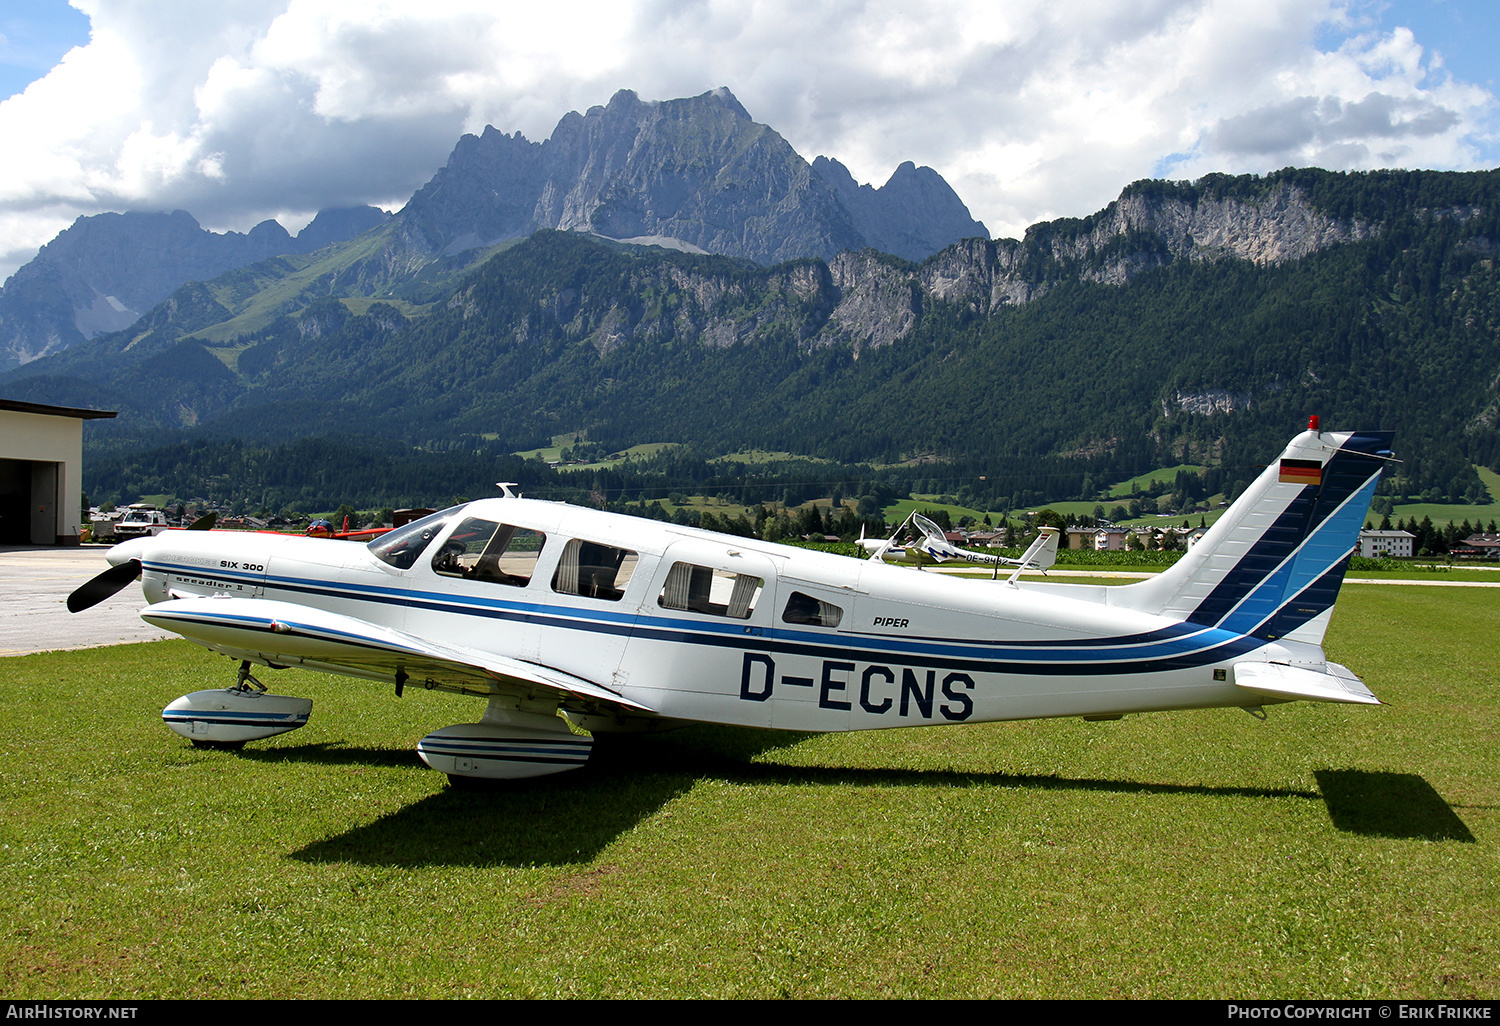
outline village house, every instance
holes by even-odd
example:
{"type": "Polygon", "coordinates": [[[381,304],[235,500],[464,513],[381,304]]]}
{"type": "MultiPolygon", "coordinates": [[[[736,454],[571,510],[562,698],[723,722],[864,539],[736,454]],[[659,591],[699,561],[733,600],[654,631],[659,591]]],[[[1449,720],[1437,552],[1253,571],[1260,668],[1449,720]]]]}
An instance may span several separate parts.
{"type": "Polygon", "coordinates": [[[1404,530],[1362,530],[1359,535],[1358,555],[1367,558],[1381,558],[1385,557],[1410,558],[1413,554],[1414,535],[1404,530]]]}

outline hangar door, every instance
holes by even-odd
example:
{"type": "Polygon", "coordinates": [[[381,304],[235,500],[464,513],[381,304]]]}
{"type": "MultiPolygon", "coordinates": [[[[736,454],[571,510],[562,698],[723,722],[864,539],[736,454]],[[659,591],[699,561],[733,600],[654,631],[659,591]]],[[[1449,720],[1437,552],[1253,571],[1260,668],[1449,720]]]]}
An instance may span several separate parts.
{"type": "Polygon", "coordinates": [[[0,459],[0,544],[9,545],[34,544],[51,545],[57,542],[57,519],[60,499],[59,487],[63,477],[60,464],[54,462],[7,459],[0,459]]]}

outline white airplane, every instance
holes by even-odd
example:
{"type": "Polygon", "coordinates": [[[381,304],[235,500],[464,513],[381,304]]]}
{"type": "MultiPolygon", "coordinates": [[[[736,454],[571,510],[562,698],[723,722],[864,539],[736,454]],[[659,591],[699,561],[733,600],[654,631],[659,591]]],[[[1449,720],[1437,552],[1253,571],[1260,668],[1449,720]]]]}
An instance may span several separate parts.
{"type": "Polygon", "coordinates": [[[1351,671],[1327,660],[1320,645],[1390,444],[1388,432],[1319,432],[1314,419],[1188,554],[1155,578],[1119,587],[941,578],[873,560],[857,560],[549,502],[509,497],[477,500],[428,517],[364,544],[262,534],[187,530],[124,542],[110,551],[111,568],[73,593],[70,609],[88,608],[140,576],[149,606],[143,618],[241,662],[237,686],[185,695],[163,710],[168,726],[198,743],[233,746],[305,724],[310,700],[265,694],[250,668],[296,666],[383,682],[396,690],[439,689],[488,699],[482,719],[437,730],[417,744],[422,759],[454,780],[535,776],[583,766],[593,732],[659,730],[691,721],[818,732],[1072,716],[1094,720],[1169,709],[1240,707],[1263,717],[1263,705],[1294,700],[1380,704],[1351,671]]]}
{"type": "Polygon", "coordinates": [[[862,530],[859,546],[873,561],[939,562],[954,560],[991,564],[996,567],[996,578],[1000,566],[1016,567],[1011,577],[1012,582],[1024,571],[1044,571],[1055,563],[1060,533],[1055,527],[1041,526],[1037,537],[1018,560],[958,547],[948,541],[942,529],[929,519],[914,511],[886,540],[864,538],[862,530]],[[898,538],[909,525],[921,534],[922,538],[905,547],[898,543],[898,538]]]}

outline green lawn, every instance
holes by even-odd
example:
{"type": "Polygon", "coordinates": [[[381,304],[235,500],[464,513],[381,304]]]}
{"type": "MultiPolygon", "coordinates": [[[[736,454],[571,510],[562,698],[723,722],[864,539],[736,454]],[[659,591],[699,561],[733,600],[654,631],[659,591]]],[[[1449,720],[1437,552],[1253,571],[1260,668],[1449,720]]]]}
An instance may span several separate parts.
{"type": "MultiPolygon", "coordinates": [[[[523,459],[539,458],[546,462],[558,462],[561,458],[562,450],[573,446],[586,438],[585,433],[572,431],[553,436],[551,445],[535,449],[512,453],[523,459]]],[[[662,442],[636,444],[623,452],[627,455],[641,457],[653,455],[676,443],[662,442]]],[[[584,464],[577,464],[558,468],[564,472],[611,468],[623,462],[623,455],[621,459],[605,460],[584,464]]]]}
{"type": "Polygon", "coordinates": [[[0,659],[0,728],[6,767],[0,782],[0,987],[9,998],[340,997],[1434,997],[1495,999],[1500,938],[1500,674],[1493,656],[1500,606],[1489,589],[1347,588],[1334,619],[1328,653],[1362,674],[1387,707],[1274,706],[1263,723],[1235,710],[1155,714],[1096,724],[1062,720],[817,736],[707,727],[604,744],[586,771],[488,792],[456,791],[418,763],[412,748],[425,731],[479,715],[479,702],[293,671],[266,674],[274,689],[315,698],[313,721],[303,730],[232,753],[196,751],[160,724],[160,706],[183,692],[230,681],[233,664],[185,641],[0,659]]]}
{"type": "Polygon", "coordinates": [[[1157,480],[1169,486],[1175,485],[1176,475],[1181,471],[1200,473],[1206,468],[1200,465],[1181,464],[1176,466],[1149,471],[1113,485],[1109,490],[1109,495],[1117,501],[1121,499],[1128,500],[1136,486],[1143,491],[1148,489],[1152,480],[1157,480]]]}
{"type": "Polygon", "coordinates": [[[912,511],[941,510],[948,511],[952,523],[956,525],[961,517],[966,515],[972,517],[978,526],[982,526],[983,517],[988,513],[994,526],[1003,528],[1004,522],[1000,513],[982,510],[918,498],[906,498],[884,507],[883,516],[887,522],[892,524],[902,522],[912,511]]]}
{"type": "MultiPolygon", "coordinates": [[[[1476,466],[1475,470],[1491,495],[1492,501],[1484,505],[1421,503],[1404,504],[1395,506],[1392,516],[1393,521],[1402,520],[1413,517],[1419,522],[1425,517],[1430,517],[1434,525],[1445,525],[1450,521],[1458,525],[1465,520],[1486,526],[1492,521],[1500,521],[1500,474],[1483,467],[1476,466]]],[[[1380,518],[1372,514],[1370,519],[1377,524],[1380,518]]]]}
{"type": "Polygon", "coordinates": [[[748,465],[795,461],[819,464],[828,464],[834,462],[825,458],[810,456],[784,451],[769,451],[756,449],[729,453],[717,457],[711,462],[720,463],[737,462],[748,465]]]}

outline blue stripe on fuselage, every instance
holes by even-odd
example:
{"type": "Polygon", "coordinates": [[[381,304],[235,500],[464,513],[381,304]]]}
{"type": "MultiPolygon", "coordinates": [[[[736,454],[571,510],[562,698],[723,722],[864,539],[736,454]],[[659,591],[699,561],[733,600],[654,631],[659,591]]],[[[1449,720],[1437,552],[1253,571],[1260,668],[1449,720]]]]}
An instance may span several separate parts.
{"type": "MultiPolygon", "coordinates": [[[[1154,631],[1111,638],[1038,641],[977,640],[961,643],[939,638],[910,638],[826,633],[784,628],[759,628],[756,634],[739,622],[703,622],[681,618],[572,608],[561,614],[556,606],[477,597],[456,598],[450,595],[369,585],[338,584],[279,577],[267,581],[267,592],[276,591],[518,622],[590,633],[605,633],[649,640],[827,658],[854,659],[995,673],[1054,675],[1092,673],[1108,675],[1154,672],[1197,666],[1233,659],[1263,643],[1222,629],[1173,624],[1154,631]]],[[[197,576],[211,578],[220,575],[198,572],[197,576]]],[[[151,563],[150,569],[174,569],[151,563]]],[[[225,621],[247,618],[223,617],[225,621]]]]}

